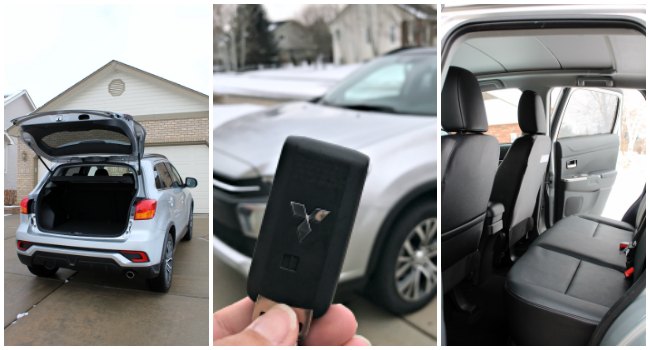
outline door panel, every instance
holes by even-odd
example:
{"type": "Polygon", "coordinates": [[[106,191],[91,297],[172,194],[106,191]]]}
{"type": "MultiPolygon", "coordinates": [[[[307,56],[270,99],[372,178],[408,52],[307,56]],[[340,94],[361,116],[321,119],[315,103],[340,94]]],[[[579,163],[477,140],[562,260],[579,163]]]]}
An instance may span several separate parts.
{"type": "Polygon", "coordinates": [[[619,136],[615,134],[601,134],[603,135],[580,136],[561,139],[555,142],[555,152],[556,196],[555,217],[559,219],[567,216],[580,213],[597,215],[601,214],[616,178],[616,168],[619,146],[619,136]]]}

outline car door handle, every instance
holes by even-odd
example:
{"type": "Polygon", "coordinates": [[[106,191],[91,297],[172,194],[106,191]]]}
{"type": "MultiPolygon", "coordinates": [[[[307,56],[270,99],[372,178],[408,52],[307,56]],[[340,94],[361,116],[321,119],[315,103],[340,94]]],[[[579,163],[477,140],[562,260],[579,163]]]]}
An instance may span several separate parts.
{"type": "Polygon", "coordinates": [[[574,159],[566,162],[566,168],[569,169],[576,168],[577,166],[577,161],[578,160],[574,159]]]}

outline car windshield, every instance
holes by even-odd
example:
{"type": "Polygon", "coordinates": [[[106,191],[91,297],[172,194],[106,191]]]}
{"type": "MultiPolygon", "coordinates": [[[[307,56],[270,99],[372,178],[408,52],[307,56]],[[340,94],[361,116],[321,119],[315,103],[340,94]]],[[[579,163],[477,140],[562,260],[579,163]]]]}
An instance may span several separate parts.
{"type": "Polygon", "coordinates": [[[400,114],[431,116],[436,115],[436,58],[434,54],[428,55],[419,54],[415,55],[398,55],[386,56],[371,62],[347,78],[339,85],[329,92],[319,101],[323,104],[345,108],[400,114]]]}

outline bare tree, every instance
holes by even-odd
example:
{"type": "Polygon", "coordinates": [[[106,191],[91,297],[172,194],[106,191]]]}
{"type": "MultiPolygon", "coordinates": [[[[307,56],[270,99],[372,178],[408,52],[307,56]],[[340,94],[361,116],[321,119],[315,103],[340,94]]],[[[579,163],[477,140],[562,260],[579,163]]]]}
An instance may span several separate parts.
{"type": "Polygon", "coordinates": [[[235,39],[232,30],[232,24],[236,15],[237,5],[229,4],[213,4],[213,59],[214,63],[219,63],[224,65],[226,69],[231,70],[236,68],[237,62],[237,53],[235,39]]]}

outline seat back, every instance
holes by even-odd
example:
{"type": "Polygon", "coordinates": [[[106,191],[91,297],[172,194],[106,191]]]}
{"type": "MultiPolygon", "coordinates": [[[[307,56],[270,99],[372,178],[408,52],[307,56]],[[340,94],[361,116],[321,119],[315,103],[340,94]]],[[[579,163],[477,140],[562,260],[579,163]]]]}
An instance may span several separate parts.
{"type": "Polygon", "coordinates": [[[498,167],[490,200],[504,204],[503,224],[504,230],[508,236],[509,246],[510,248],[525,235],[533,226],[532,217],[536,203],[536,199],[547,169],[551,145],[550,139],[546,134],[546,121],[543,102],[540,96],[532,91],[524,91],[521,96],[518,107],[518,119],[523,135],[514,141],[500,166],[498,167]]]}
{"type": "Polygon", "coordinates": [[[442,203],[441,226],[443,285],[446,290],[450,290],[470,272],[472,256],[477,252],[491,190],[498,162],[499,148],[495,137],[482,134],[487,130],[487,119],[485,109],[478,82],[471,72],[457,67],[450,67],[442,92],[442,127],[449,135],[442,136],[441,151],[441,197],[442,203]]]}

